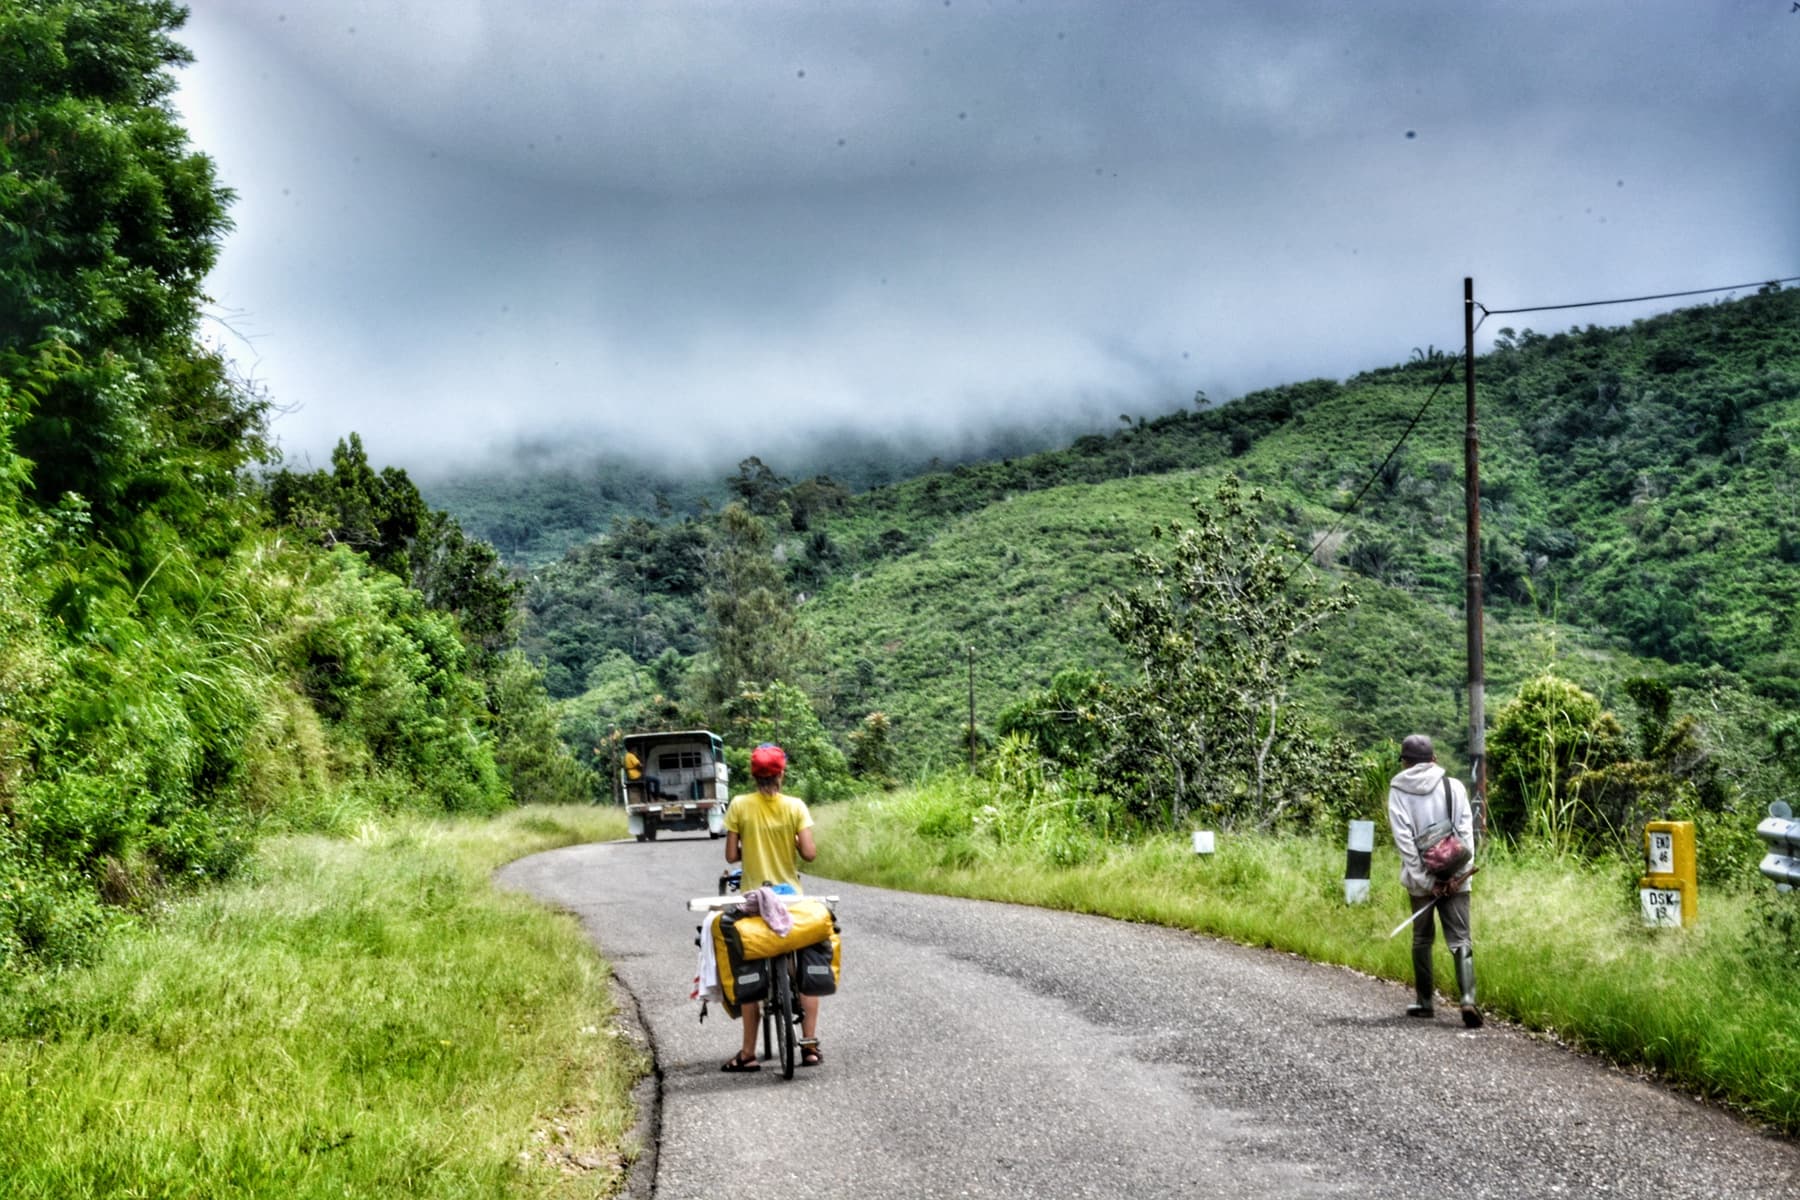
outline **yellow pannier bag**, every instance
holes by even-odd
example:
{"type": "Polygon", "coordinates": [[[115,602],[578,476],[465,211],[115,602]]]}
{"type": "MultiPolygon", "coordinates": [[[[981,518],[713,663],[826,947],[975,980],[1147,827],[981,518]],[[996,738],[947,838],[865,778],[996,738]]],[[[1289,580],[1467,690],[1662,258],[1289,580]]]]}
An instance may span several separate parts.
{"type": "Polygon", "coordinates": [[[760,915],[724,913],[714,926],[715,951],[722,966],[733,956],[740,961],[768,958],[826,940],[834,930],[834,921],[829,906],[823,901],[797,898],[785,904],[793,925],[786,935],[777,935],[760,915]]]}
{"type": "MultiPolygon", "coordinates": [[[[795,898],[785,905],[794,924],[786,936],[777,936],[761,916],[725,912],[713,924],[713,949],[728,1013],[744,1002],[760,1002],[769,996],[768,964],[762,960],[830,940],[835,943],[835,923],[829,907],[824,902],[795,898]]],[[[837,956],[834,944],[833,967],[836,976],[837,956]]]]}

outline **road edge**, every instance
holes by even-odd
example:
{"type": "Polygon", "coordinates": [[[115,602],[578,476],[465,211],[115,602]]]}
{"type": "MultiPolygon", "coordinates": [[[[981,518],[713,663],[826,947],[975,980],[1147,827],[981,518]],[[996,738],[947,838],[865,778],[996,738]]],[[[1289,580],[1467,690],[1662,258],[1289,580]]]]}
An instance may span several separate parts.
{"type": "Polygon", "coordinates": [[[656,1169],[660,1140],[660,1126],[663,1076],[648,1026],[643,1018],[638,999],[608,963],[608,972],[615,994],[615,1017],[633,1041],[642,1046],[650,1061],[650,1068],[632,1088],[631,1098],[637,1113],[629,1138],[635,1149],[620,1194],[635,1200],[651,1200],[655,1192],[656,1169]]]}

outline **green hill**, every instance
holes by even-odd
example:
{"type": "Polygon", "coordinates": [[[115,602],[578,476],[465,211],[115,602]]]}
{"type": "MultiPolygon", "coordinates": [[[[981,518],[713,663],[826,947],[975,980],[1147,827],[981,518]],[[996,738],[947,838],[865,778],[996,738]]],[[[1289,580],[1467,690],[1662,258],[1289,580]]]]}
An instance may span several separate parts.
{"type": "MultiPolygon", "coordinates": [[[[1363,605],[1320,640],[1321,671],[1306,687],[1319,710],[1364,744],[1410,727],[1459,730],[1464,716],[1462,386],[1435,360],[1372,371],[1340,386],[1323,381],[1261,393],[1217,409],[1174,415],[1055,453],[921,477],[859,497],[849,513],[824,522],[823,533],[845,548],[843,569],[803,606],[850,701],[890,711],[901,743],[916,752],[954,754],[967,713],[968,647],[975,647],[975,687],[980,720],[1070,664],[1117,670],[1121,664],[1099,618],[1099,597],[1132,581],[1128,555],[1228,470],[1268,493],[1270,516],[1314,554],[1321,570],[1354,579],[1363,605]],[[1384,468],[1389,451],[1441,382],[1417,427],[1384,468]],[[1087,481],[1173,463],[1189,469],[1087,481]]],[[[1792,438],[1800,421],[1800,294],[1789,290],[1658,317],[1623,329],[1511,334],[1478,362],[1489,691],[1501,698],[1523,678],[1554,666],[1610,700],[1617,679],[1647,670],[1694,687],[1736,683],[1770,703],[1794,701],[1800,681],[1791,616],[1800,582],[1792,438]]]]}
{"type": "MultiPolygon", "coordinates": [[[[820,661],[808,665],[824,717],[841,737],[872,709],[888,712],[905,762],[946,761],[962,753],[972,661],[978,724],[989,730],[998,711],[1072,666],[1127,671],[1099,616],[1102,597],[1134,581],[1129,556],[1229,471],[1267,494],[1265,515],[1309,551],[1313,570],[1353,582],[1362,604],[1319,636],[1320,670],[1300,686],[1313,711],[1365,746],[1412,727],[1437,730],[1453,745],[1465,723],[1463,412],[1460,361],[1432,352],[1346,380],[1297,383],[1080,437],[1062,449],[937,469],[851,495],[827,477],[793,483],[757,466],[726,481],[726,490],[767,520],[820,661]]],[[[1792,443],[1800,424],[1800,291],[1774,290],[1608,329],[1591,326],[1553,335],[1505,330],[1477,364],[1490,714],[1524,678],[1555,668],[1617,705],[1619,680],[1650,673],[1689,693],[1680,703],[1744,712],[1734,738],[1747,755],[1771,712],[1800,698],[1800,652],[1791,618],[1800,589],[1800,502],[1792,443]]],[[[532,575],[524,642],[563,697],[637,664],[666,692],[706,653],[703,599],[716,552],[711,515],[625,521],[532,575]]],[[[587,723],[605,725],[607,700],[593,700],[587,723]]]]}

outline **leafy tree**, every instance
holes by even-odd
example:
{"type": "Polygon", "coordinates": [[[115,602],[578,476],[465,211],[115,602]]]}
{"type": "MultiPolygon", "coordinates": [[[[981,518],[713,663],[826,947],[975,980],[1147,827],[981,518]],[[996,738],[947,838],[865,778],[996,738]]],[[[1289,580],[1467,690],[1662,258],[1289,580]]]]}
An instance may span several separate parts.
{"type": "Polygon", "coordinates": [[[467,536],[458,522],[446,513],[431,511],[404,470],[389,466],[377,472],[370,464],[360,436],[353,432],[333,449],[332,470],[299,473],[283,470],[271,475],[267,485],[268,506],[274,519],[328,548],[341,545],[362,552],[376,566],[411,583],[433,609],[455,615],[465,637],[478,652],[478,669],[512,640],[516,628],[515,611],[522,585],[508,575],[491,545],[467,536]]]}
{"type": "MultiPolygon", "coordinates": [[[[216,258],[230,192],[216,184],[210,159],[189,149],[170,102],[174,69],[191,58],[174,36],[186,12],[169,0],[23,0],[0,9],[0,365],[36,347],[61,343],[78,352],[42,391],[15,435],[17,450],[32,462],[31,495],[44,504],[72,491],[89,499],[101,534],[141,525],[146,508],[194,530],[243,464],[264,455],[261,397],[231,384],[222,361],[193,347],[203,280],[216,258]]],[[[167,548],[144,545],[143,554],[157,560],[167,548]]],[[[140,533],[121,537],[128,547],[145,542],[140,533]]]]}
{"type": "Polygon", "coordinates": [[[707,594],[707,613],[713,660],[706,682],[707,700],[718,705],[747,687],[755,687],[776,681],[795,682],[804,670],[805,639],[795,622],[792,601],[772,556],[772,541],[767,525],[743,506],[733,503],[720,512],[715,587],[707,594]]]}
{"type": "Polygon", "coordinates": [[[792,529],[797,532],[808,532],[815,521],[825,516],[846,510],[851,502],[850,489],[826,475],[820,475],[796,484],[787,491],[785,498],[789,510],[792,529]]]}
{"type": "Polygon", "coordinates": [[[867,714],[858,728],[849,733],[850,752],[848,756],[849,768],[858,778],[884,788],[894,787],[894,751],[891,735],[891,723],[885,712],[875,711],[867,714]]]}
{"type": "Polygon", "coordinates": [[[442,512],[431,512],[425,519],[409,551],[412,582],[432,608],[455,615],[464,635],[485,656],[491,656],[513,642],[516,627],[517,603],[523,585],[506,572],[491,544],[468,537],[455,519],[442,512]]]}
{"type": "Polygon", "coordinates": [[[560,736],[557,717],[543,690],[541,673],[516,650],[502,656],[492,682],[489,703],[495,730],[494,760],[517,803],[576,803],[591,800],[595,781],[591,773],[578,763],[560,736]]]}
{"type": "MultiPolygon", "coordinates": [[[[1310,730],[1289,690],[1296,675],[1317,664],[1300,640],[1355,601],[1346,588],[1325,595],[1293,583],[1302,558],[1290,536],[1269,533],[1246,505],[1235,476],[1220,483],[1211,506],[1195,500],[1193,526],[1174,525],[1166,534],[1172,544],[1167,560],[1142,551],[1133,560],[1146,582],[1109,598],[1104,607],[1108,628],[1138,664],[1140,680],[1117,690],[1105,707],[1107,777],[1128,784],[1121,794],[1161,819],[1179,824],[1194,810],[1226,826],[1245,819],[1265,827],[1347,789],[1356,769],[1347,745],[1310,730]]],[[[1261,504],[1261,492],[1251,492],[1250,503],[1261,504]]]]}
{"type": "Polygon", "coordinates": [[[359,434],[353,432],[334,447],[331,470],[300,474],[282,470],[269,479],[268,494],[272,514],[279,523],[298,529],[326,547],[343,545],[365,553],[376,566],[407,579],[411,573],[408,552],[429,514],[419,492],[403,470],[389,466],[378,473],[371,466],[359,434]]]}
{"type": "Polygon", "coordinates": [[[781,745],[788,754],[789,771],[783,788],[813,802],[848,798],[852,789],[850,770],[843,753],[834,745],[821,724],[806,693],[799,687],[777,680],[760,687],[745,687],[724,702],[719,729],[725,740],[733,778],[748,780],[751,749],[765,741],[781,745]]]}
{"type": "Polygon", "coordinates": [[[751,455],[739,463],[737,472],[726,480],[727,486],[740,504],[751,513],[760,517],[774,516],[781,508],[788,480],[778,475],[757,456],[751,455]]]}
{"type": "Polygon", "coordinates": [[[1486,738],[1489,761],[1489,818],[1493,827],[1507,835],[1536,837],[1562,849],[1574,848],[1593,814],[1584,815],[1580,781],[1585,773],[1603,769],[1628,759],[1624,732],[1612,714],[1604,710],[1596,697],[1566,679],[1547,674],[1526,682],[1515,698],[1500,709],[1486,738]]]}
{"type": "Polygon", "coordinates": [[[841,550],[823,529],[814,531],[805,539],[802,554],[790,563],[790,575],[796,585],[808,590],[820,588],[830,579],[842,561],[841,550]]]}

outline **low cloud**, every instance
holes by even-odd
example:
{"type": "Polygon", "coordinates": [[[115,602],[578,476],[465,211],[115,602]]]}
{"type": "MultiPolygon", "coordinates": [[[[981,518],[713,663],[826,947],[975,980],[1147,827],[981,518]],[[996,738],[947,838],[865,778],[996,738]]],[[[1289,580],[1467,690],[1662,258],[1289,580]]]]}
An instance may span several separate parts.
{"type": "MultiPolygon", "coordinates": [[[[1481,12],[1384,2],[1333,9],[1271,3],[1224,15],[1202,5],[656,4],[194,0],[179,106],[238,197],[232,234],[212,281],[219,339],[289,409],[275,429],[290,456],[320,462],[338,436],[359,429],[377,458],[423,469],[549,439],[710,466],[848,427],[879,437],[972,436],[1000,424],[1167,409],[1299,378],[1344,375],[1461,341],[1461,277],[1472,274],[1490,308],[1627,295],[1795,274],[1795,24],[1776,5],[1528,4],[1481,12]]],[[[1578,316],[1613,324],[1642,310],[1602,308],[1578,316]]],[[[1507,323],[1561,329],[1563,313],[1507,323]]]]}

